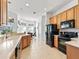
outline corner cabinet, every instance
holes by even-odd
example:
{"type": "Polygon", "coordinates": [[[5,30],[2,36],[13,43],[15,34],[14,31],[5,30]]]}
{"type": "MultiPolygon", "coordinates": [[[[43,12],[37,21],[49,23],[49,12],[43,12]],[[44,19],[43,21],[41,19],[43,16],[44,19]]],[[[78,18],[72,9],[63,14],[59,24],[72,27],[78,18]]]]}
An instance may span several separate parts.
{"type": "Polygon", "coordinates": [[[6,24],[7,18],[7,14],[8,10],[7,12],[8,4],[8,0],[0,0],[0,25],[5,24],[6,24]]]}

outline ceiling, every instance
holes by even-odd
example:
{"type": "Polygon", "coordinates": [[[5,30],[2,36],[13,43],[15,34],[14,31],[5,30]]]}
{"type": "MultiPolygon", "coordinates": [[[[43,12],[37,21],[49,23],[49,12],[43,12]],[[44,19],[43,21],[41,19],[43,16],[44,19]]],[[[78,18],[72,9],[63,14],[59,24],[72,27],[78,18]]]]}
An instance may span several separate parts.
{"type": "Polygon", "coordinates": [[[58,8],[62,8],[60,7],[70,2],[71,1],[73,0],[15,0],[17,1],[13,0],[9,0],[9,9],[7,10],[14,12],[23,16],[30,17],[36,17],[36,18],[43,14],[44,13],[51,10],[54,11],[58,9],[58,8]],[[26,3],[30,4],[28,5],[30,6],[26,6],[26,3]]]}

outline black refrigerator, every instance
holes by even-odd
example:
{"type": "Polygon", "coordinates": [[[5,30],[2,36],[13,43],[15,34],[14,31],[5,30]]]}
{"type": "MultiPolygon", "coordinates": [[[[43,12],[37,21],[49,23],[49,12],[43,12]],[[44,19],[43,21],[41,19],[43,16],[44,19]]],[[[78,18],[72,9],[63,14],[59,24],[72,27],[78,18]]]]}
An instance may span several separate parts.
{"type": "Polygon", "coordinates": [[[57,34],[58,34],[57,29],[57,25],[55,24],[50,24],[46,25],[46,30],[47,28],[46,33],[46,44],[52,47],[54,47],[54,35],[57,34]]]}

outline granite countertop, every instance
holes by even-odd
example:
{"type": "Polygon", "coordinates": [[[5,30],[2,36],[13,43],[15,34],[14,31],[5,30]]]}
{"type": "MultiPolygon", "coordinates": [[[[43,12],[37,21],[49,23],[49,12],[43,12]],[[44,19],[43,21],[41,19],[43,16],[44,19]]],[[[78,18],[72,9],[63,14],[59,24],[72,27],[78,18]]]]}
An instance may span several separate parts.
{"type": "Polygon", "coordinates": [[[22,36],[28,35],[30,34],[21,34],[19,35],[15,35],[8,37],[10,38],[4,39],[0,39],[0,59],[9,59],[11,55],[15,49],[17,45],[20,41],[22,36]]]}
{"type": "Polygon", "coordinates": [[[70,45],[74,47],[79,48],[79,38],[72,38],[72,40],[68,42],[65,43],[68,45],[70,45]]]}

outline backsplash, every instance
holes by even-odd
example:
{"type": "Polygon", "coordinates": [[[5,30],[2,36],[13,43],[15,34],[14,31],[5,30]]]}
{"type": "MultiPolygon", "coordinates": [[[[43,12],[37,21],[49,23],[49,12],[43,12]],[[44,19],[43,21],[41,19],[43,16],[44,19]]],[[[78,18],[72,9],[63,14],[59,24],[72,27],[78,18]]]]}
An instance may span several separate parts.
{"type": "MultiPolygon", "coordinates": [[[[60,32],[74,32],[78,34],[78,37],[76,38],[79,38],[79,29],[75,28],[70,28],[72,29],[61,29],[60,32]]],[[[79,39],[77,39],[78,40],[79,42],[79,39]]],[[[75,40],[76,40],[76,39],[75,38],[75,40]]]]}
{"type": "Polygon", "coordinates": [[[79,32],[79,29],[75,28],[72,28],[68,29],[60,29],[60,32],[79,32]]]}

